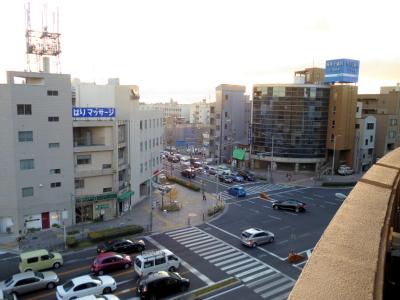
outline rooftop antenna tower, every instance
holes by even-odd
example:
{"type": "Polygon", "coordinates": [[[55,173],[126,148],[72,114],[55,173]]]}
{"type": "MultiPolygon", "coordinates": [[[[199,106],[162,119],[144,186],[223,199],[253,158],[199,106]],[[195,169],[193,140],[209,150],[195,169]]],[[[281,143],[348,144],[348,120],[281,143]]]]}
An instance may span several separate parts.
{"type": "Polygon", "coordinates": [[[52,62],[54,63],[56,73],[61,73],[60,55],[61,51],[60,43],[59,22],[59,11],[57,7],[56,13],[52,12],[53,18],[53,25],[52,32],[48,32],[47,19],[47,5],[44,5],[42,13],[42,31],[36,31],[32,30],[30,12],[30,3],[28,2],[24,6],[25,11],[26,43],[27,67],[28,71],[50,72],[50,59],[53,58],[52,62]]]}

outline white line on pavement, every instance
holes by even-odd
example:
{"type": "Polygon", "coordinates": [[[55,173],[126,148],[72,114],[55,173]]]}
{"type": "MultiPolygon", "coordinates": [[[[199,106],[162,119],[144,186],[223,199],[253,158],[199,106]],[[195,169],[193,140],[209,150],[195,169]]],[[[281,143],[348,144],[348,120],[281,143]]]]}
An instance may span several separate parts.
{"type": "MultiPolygon", "coordinates": [[[[185,261],[181,259],[181,264],[192,273],[195,275],[201,280],[208,285],[211,285],[215,283],[205,275],[201,273],[196,269],[190,265],[185,261]]],[[[149,236],[144,237],[151,242],[153,244],[160,249],[165,249],[165,247],[163,246],[151,237],[149,236]]]]}
{"type": "Polygon", "coordinates": [[[276,245],[280,245],[288,242],[288,240],[285,240],[275,243],[276,245]]]}
{"type": "Polygon", "coordinates": [[[234,290],[244,287],[243,283],[242,285],[240,285],[231,289],[227,290],[212,296],[204,299],[205,300],[210,300],[221,296],[234,290]]]}
{"type": "Polygon", "coordinates": [[[273,209],[271,207],[265,205],[262,207],[269,209],[273,209]]]}
{"type": "Polygon", "coordinates": [[[280,221],[283,220],[281,218],[269,215],[268,214],[269,217],[280,221]]]}
{"type": "Polygon", "coordinates": [[[289,229],[292,227],[288,225],[286,226],[280,227],[279,230],[282,230],[289,229]]]}
{"type": "Polygon", "coordinates": [[[325,201],[325,203],[332,205],[336,205],[334,206],[338,205],[338,203],[334,203],[329,201],[325,201]]]}

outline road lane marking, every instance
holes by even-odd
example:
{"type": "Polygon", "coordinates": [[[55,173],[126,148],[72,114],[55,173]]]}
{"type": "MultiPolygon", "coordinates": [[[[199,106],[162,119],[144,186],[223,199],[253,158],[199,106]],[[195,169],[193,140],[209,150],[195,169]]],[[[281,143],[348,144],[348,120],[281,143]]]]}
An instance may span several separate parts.
{"type": "Polygon", "coordinates": [[[280,227],[279,230],[282,230],[289,229],[292,227],[288,225],[286,226],[280,227]]]}
{"type": "Polygon", "coordinates": [[[280,245],[288,242],[288,240],[285,240],[275,243],[276,245],[280,245]]]}
{"type": "MultiPolygon", "coordinates": [[[[190,265],[185,261],[182,258],[181,260],[181,265],[187,269],[201,280],[208,285],[211,285],[215,283],[205,275],[201,273],[196,269],[190,265]]],[[[154,245],[160,249],[165,249],[165,247],[151,237],[150,236],[146,236],[145,238],[154,245]]]]}
{"type": "Polygon", "coordinates": [[[273,209],[271,207],[265,205],[262,207],[269,209],[273,209]]]}
{"type": "Polygon", "coordinates": [[[222,292],[207,298],[204,298],[204,300],[210,300],[216,298],[217,298],[223,295],[231,292],[237,289],[244,287],[244,285],[242,284],[238,286],[222,292]]]}
{"type": "Polygon", "coordinates": [[[334,206],[338,205],[338,203],[334,203],[329,201],[325,201],[325,203],[332,205],[336,205],[334,206]]]}
{"type": "Polygon", "coordinates": [[[258,210],[254,209],[248,209],[254,213],[259,214],[260,212],[258,210]]]}
{"type": "Polygon", "coordinates": [[[253,204],[254,204],[256,203],[250,200],[246,201],[253,204]]]}
{"type": "Polygon", "coordinates": [[[268,214],[269,217],[280,221],[283,220],[281,218],[269,215],[268,214]]]}

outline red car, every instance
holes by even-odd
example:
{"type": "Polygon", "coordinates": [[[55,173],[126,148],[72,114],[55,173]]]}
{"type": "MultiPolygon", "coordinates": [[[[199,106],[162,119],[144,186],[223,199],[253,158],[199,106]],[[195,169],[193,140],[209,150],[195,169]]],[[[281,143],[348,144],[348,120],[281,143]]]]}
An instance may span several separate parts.
{"type": "Polygon", "coordinates": [[[123,254],[119,254],[115,252],[109,252],[103,253],[98,255],[94,261],[91,266],[91,272],[92,272],[98,275],[102,275],[107,272],[111,272],[116,270],[127,269],[131,267],[132,263],[131,257],[127,255],[123,254]]]}

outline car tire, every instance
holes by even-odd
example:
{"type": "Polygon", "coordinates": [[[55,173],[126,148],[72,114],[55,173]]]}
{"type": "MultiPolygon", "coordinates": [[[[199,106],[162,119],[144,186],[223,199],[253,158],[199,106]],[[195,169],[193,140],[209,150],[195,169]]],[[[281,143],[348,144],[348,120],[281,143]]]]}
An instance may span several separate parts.
{"type": "Polygon", "coordinates": [[[253,248],[256,248],[258,246],[256,242],[255,241],[252,245],[253,248]]]}
{"type": "Polygon", "coordinates": [[[177,271],[175,270],[177,269],[173,266],[171,266],[168,270],[168,271],[173,272],[177,271]]]}
{"type": "Polygon", "coordinates": [[[109,287],[107,287],[103,289],[103,294],[110,294],[112,291],[113,290],[109,287]]]}
{"type": "Polygon", "coordinates": [[[278,206],[277,205],[273,205],[272,207],[274,210],[278,210],[278,206]]]}
{"type": "Polygon", "coordinates": [[[99,276],[105,275],[104,274],[104,270],[100,270],[97,272],[99,276]]]}
{"type": "Polygon", "coordinates": [[[127,263],[124,265],[124,268],[125,270],[129,268],[131,265],[127,263]]]}
{"type": "Polygon", "coordinates": [[[187,291],[188,290],[188,286],[186,285],[181,285],[180,287],[180,291],[183,292],[187,291]]]}
{"type": "Polygon", "coordinates": [[[55,283],[51,282],[47,284],[46,288],[50,290],[55,288],[55,283]]]}
{"type": "Polygon", "coordinates": [[[27,269],[25,269],[24,272],[28,272],[33,270],[29,268],[27,269]]]}
{"type": "Polygon", "coordinates": [[[74,300],[78,298],[74,296],[75,297],[71,297],[70,300],[74,300]]]}
{"type": "Polygon", "coordinates": [[[298,213],[300,212],[300,209],[297,207],[296,206],[295,212],[298,213]]]}
{"type": "Polygon", "coordinates": [[[53,268],[56,269],[60,268],[61,264],[58,262],[57,262],[53,264],[53,268]]]}
{"type": "Polygon", "coordinates": [[[272,237],[269,239],[269,243],[272,243],[274,241],[274,237],[272,237]]]}

